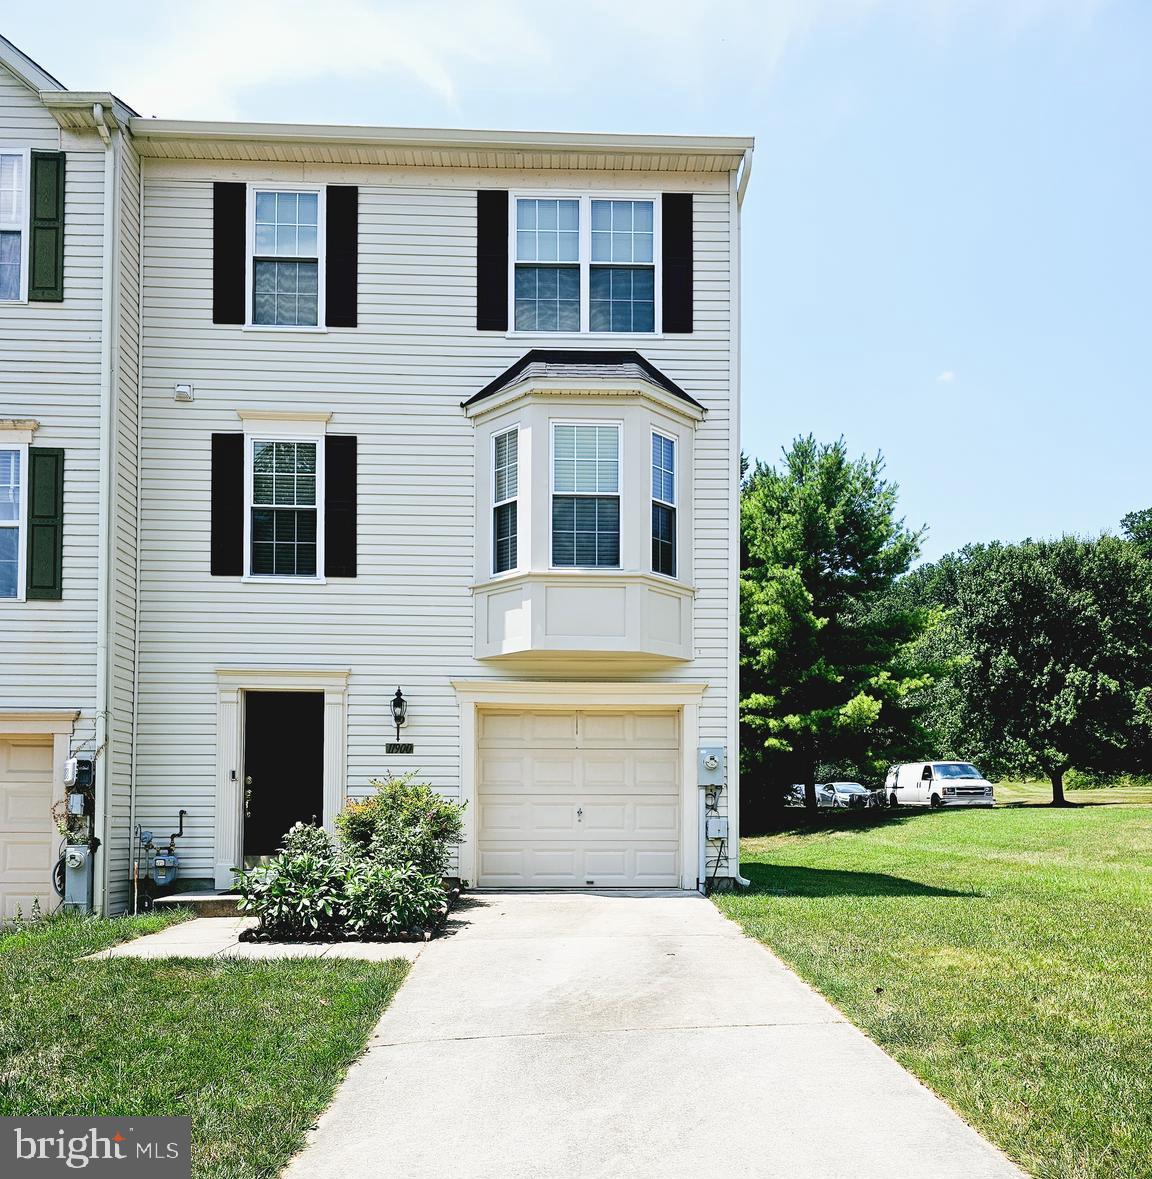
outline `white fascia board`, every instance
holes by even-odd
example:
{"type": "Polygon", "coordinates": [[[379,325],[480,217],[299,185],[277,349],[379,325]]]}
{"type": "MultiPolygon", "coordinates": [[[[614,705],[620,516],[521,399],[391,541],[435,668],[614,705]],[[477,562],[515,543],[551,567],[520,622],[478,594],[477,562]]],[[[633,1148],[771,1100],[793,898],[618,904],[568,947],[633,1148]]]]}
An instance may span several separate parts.
{"type": "Polygon", "coordinates": [[[524,151],[557,151],[673,155],[706,155],[729,154],[739,157],[737,165],[754,142],[750,137],[714,136],[640,135],[617,133],[543,132],[338,125],[257,123],[189,120],[149,119],[133,118],[131,132],[142,139],[262,140],[268,142],[361,143],[405,148],[476,149],[524,151]]]}
{"type": "Polygon", "coordinates": [[[627,383],[616,384],[610,379],[525,378],[471,405],[464,405],[466,416],[477,421],[522,399],[555,400],[566,398],[580,398],[585,399],[623,397],[640,398],[656,404],[667,412],[691,422],[703,421],[706,411],[672,394],[653,382],[631,378],[627,383]]]}

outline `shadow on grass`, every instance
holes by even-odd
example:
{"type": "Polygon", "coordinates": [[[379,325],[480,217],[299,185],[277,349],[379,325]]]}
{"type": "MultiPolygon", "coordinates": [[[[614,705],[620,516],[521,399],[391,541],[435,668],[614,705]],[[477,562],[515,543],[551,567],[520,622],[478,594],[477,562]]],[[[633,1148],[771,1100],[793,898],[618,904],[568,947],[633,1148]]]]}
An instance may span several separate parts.
{"type": "Polygon", "coordinates": [[[966,898],[982,896],[979,892],[940,888],[882,873],[868,873],[743,862],[740,872],[753,883],[750,892],[782,896],[815,897],[844,896],[873,897],[924,896],[966,898]]]}
{"type": "Polygon", "coordinates": [[[831,831],[856,830],[900,825],[912,821],[937,821],[949,812],[945,809],[935,809],[927,807],[868,808],[858,809],[822,808],[811,812],[799,807],[780,809],[765,816],[753,832],[745,828],[742,832],[742,839],[759,835],[797,835],[826,833],[831,831]]]}

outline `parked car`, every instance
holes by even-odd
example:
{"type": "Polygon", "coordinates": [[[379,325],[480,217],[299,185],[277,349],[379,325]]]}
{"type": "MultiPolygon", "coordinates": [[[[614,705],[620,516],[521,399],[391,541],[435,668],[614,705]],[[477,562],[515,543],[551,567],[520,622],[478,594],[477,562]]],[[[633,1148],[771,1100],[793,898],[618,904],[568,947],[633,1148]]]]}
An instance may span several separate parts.
{"type": "Polygon", "coordinates": [[[836,807],[850,807],[855,808],[870,807],[882,805],[877,793],[856,782],[831,782],[818,787],[818,799],[822,790],[830,793],[833,801],[829,804],[836,807]]]}
{"type": "MultiPolygon", "coordinates": [[[[870,790],[857,782],[832,782],[815,785],[817,808],[838,808],[882,806],[884,802],[883,792],[870,790]]],[[[804,806],[804,784],[793,784],[785,797],[785,806],[804,806]]]]}
{"type": "Polygon", "coordinates": [[[885,793],[891,806],[914,805],[937,807],[954,806],[994,806],[994,786],[983,777],[978,769],[969,763],[952,761],[910,763],[894,766],[889,770],[885,784],[885,793]]]}
{"type": "MultiPolygon", "coordinates": [[[[805,803],[805,788],[803,784],[793,784],[785,796],[785,805],[791,807],[803,807],[805,803]]],[[[816,784],[815,788],[817,807],[826,808],[836,806],[834,793],[825,785],[816,784]]]]}

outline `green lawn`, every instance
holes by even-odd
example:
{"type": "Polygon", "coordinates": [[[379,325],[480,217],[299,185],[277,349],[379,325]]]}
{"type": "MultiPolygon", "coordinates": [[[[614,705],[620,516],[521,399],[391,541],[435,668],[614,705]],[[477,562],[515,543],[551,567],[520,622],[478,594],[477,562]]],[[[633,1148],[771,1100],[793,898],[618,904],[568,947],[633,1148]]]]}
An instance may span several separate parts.
{"type": "Polygon", "coordinates": [[[55,920],[0,938],[0,1115],[191,1115],[193,1139],[193,1175],[200,1179],[240,1179],[274,1176],[298,1148],[405,976],[407,963],[306,960],[216,962],[190,959],[76,961],[80,957],[141,933],[154,932],[180,916],[151,916],[110,920],[55,920]]]}
{"type": "Polygon", "coordinates": [[[1033,1175],[1046,1179],[1149,1179],[1152,1161],[1152,807],[1097,805],[1070,810],[1023,806],[992,810],[881,812],[877,819],[825,822],[816,828],[743,841],[743,874],[754,882],[750,893],[715,898],[720,907],[815,985],[850,1018],[1033,1175]]]}

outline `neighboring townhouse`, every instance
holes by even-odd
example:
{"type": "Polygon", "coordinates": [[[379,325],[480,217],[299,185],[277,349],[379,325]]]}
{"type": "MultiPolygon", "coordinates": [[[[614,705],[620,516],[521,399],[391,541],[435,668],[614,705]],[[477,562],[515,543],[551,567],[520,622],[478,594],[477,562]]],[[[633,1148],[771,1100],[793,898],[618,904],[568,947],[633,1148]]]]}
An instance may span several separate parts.
{"type": "MultiPolygon", "coordinates": [[[[180,888],[228,888],[235,869],[270,853],[293,821],[332,822],[348,798],[366,795],[372,778],[413,771],[469,805],[458,874],[477,887],[688,887],[737,874],[739,209],[753,145],[746,139],[203,123],[138,118],[106,96],[68,95],[42,78],[14,78],[26,115],[67,158],[63,311],[83,279],[99,287],[69,314],[89,316],[90,371],[49,398],[37,379],[3,375],[3,416],[37,421],[31,444],[64,450],[62,597],[3,603],[3,712],[12,743],[20,715],[79,713],[54,753],[97,752],[98,904],[113,912],[129,904],[133,831],[176,832],[180,888]],[[82,215],[93,219],[91,268],[72,276],[68,248],[82,215]],[[81,204],[71,156],[76,145],[102,184],[81,204]],[[73,611],[57,644],[52,609],[73,611]]],[[[57,354],[70,321],[16,300],[0,308],[0,324],[35,371],[57,354]]]]}

